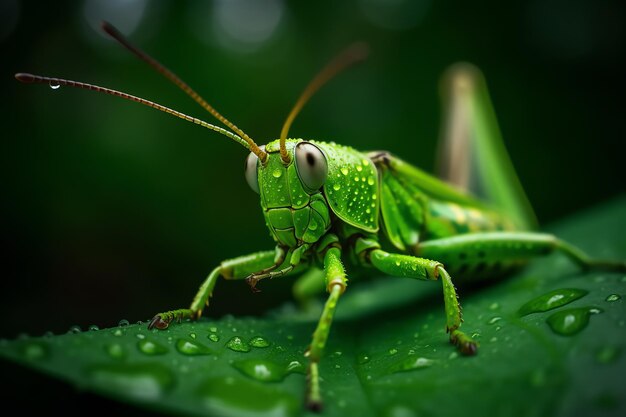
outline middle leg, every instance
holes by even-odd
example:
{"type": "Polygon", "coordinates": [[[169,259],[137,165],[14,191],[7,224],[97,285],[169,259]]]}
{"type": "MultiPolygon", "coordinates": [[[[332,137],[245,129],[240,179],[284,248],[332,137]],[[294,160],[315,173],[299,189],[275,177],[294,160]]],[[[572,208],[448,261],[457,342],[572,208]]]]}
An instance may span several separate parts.
{"type": "Polygon", "coordinates": [[[450,340],[464,355],[473,355],[477,353],[478,344],[459,329],[463,321],[461,308],[456,291],[449,274],[440,262],[408,255],[389,253],[380,249],[374,249],[369,254],[369,262],[380,271],[393,276],[405,277],[423,280],[441,280],[443,288],[444,301],[446,316],[446,331],[450,333],[450,340]]]}

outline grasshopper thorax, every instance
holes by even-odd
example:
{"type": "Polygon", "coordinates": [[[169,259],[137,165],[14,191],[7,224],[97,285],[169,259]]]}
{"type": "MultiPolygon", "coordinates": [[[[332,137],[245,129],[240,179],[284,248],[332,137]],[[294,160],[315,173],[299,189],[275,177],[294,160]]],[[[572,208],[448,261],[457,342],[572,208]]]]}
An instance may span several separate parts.
{"type": "Polygon", "coordinates": [[[329,229],[331,224],[330,211],[322,190],[328,173],[328,164],[325,155],[319,147],[301,139],[290,139],[285,142],[290,159],[286,164],[281,157],[279,141],[271,142],[263,148],[268,156],[263,163],[252,152],[246,160],[246,178],[252,189],[259,193],[266,223],[273,237],[279,244],[290,247],[300,246],[304,243],[312,244],[318,241],[329,229]]]}

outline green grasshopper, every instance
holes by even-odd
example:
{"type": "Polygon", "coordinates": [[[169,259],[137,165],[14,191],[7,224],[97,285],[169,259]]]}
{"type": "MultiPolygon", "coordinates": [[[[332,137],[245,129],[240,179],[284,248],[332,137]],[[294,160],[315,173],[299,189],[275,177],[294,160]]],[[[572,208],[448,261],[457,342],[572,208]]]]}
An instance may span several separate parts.
{"type": "Polygon", "coordinates": [[[445,128],[440,152],[444,182],[386,152],[363,152],[333,143],[287,138],[293,120],[312,95],[331,78],[346,67],[366,57],[365,45],[355,44],[329,64],[307,86],[286,120],[279,139],[260,147],[244,132],[221,115],[179,77],[129,42],[111,24],[103,23],[104,31],[179,87],[230,130],[219,127],[144,99],[114,90],[74,81],[22,73],[16,75],[18,81],[85,88],[136,101],[215,131],[235,141],[250,151],[245,163],[245,177],[249,185],[260,197],[263,216],[276,244],[276,248],[224,261],[208,275],[189,307],[156,314],[148,328],[166,329],[173,320],[198,319],[212,294],[219,276],[232,281],[245,279],[254,291],[260,280],[296,273],[310,267],[294,285],[296,298],[307,299],[314,295],[315,284],[324,281],[328,297],[306,354],[308,358],[306,403],[311,410],[320,410],[322,405],[319,368],[337,304],[348,285],[345,265],[374,269],[389,275],[424,280],[440,280],[443,286],[446,326],[451,342],[465,355],[477,354],[478,343],[461,330],[462,317],[460,304],[451,276],[467,280],[500,276],[536,257],[560,251],[581,267],[626,271],[626,263],[594,260],[576,248],[552,235],[530,231],[536,228],[535,217],[504,147],[484,81],[479,71],[468,64],[454,66],[448,73],[445,93],[447,109],[445,128]],[[463,190],[468,188],[479,191],[482,200],[463,190]]]}

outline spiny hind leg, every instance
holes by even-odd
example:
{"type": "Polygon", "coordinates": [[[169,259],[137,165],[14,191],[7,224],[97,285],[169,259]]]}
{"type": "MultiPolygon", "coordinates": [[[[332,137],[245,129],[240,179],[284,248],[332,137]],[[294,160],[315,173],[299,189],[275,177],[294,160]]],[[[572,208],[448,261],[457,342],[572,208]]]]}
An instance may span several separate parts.
{"type": "Polygon", "coordinates": [[[560,252],[565,255],[582,269],[590,269],[620,272],[626,272],[626,262],[622,261],[593,259],[581,250],[566,242],[550,234],[527,232],[488,232],[484,233],[474,233],[433,240],[420,243],[416,249],[417,255],[440,260],[453,268],[471,271],[478,273],[486,269],[527,260],[546,255],[556,252],[560,252]]]}
{"type": "Polygon", "coordinates": [[[441,280],[443,289],[445,311],[446,315],[446,329],[450,334],[450,340],[462,354],[473,355],[477,353],[478,343],[472,339],[459,329],[463,321],[461,308],[456,291],[451,278],[443,265],[439,262],[407,255],[389,253],[379,249],[374,249],[369,254],[369,262],[380,271],[390,275],[425,280],[441,280]]]}
{"type": "Polygon", "coordinates": [[[222,262],[217,268],[213,269],[200,287],[189,308],[172,310],[156,314],[150,322],[148,328],[166,329],[171,322],[175,320],[179,322],[185,319],[197,319],[201,316],[203,308],[208,305],[208,300],[212,295],[216,282],[221,275],[226,279],[243,279],[256,271],[262,270],[273,265],[276,255],[276,251],[263,251],[239,257],[222,262]]]}

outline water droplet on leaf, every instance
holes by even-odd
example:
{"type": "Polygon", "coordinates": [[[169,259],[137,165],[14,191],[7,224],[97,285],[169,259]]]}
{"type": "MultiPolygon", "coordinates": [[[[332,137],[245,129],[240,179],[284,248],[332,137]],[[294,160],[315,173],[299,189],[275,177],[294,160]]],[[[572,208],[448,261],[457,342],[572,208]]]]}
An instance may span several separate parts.
{"type": "Polygon", "coordinates": [[[176,344],[176,349],[181,353],[190,356],[204,355],[208,355],[212,353],[210,349],[194,340],[188,339],[179,339],[176,344]]]}
{"type": "Polygon", "coordinates": [[[229,340],[226,345],[226,347],[234,351],[239,352],[249,352],[250,350],[250,346],[246,343],[239,337],[235,336],[229,340]]]}
{"type": "Polygon", "coordinates": [[[141,339],[137,344],[138,349],[143,353],[147,355],[161,355],[167,353],[168,349],[166,347],[148,339],[141,339]]]}
{"type": "Polygon", "coordinates": [[[595,308],[584,307],[582,308],[569,309],[556,312],[547,318],[547,322],[551,329],[556,333],[565,336],[571,336],[583,330],[588,324],[590,315],[599,313],[602,310],[595,308]]]}
{"type": "Polygon", "coordinates": [[[547,293],[528,302],[521,307],[518,312],[520,316],[524,316],[533,313],[548,311],[563,306],[583,297],[588,294],[588,291],[580,289],[564,288],[566,289],[558,289],[547,293]]]}

